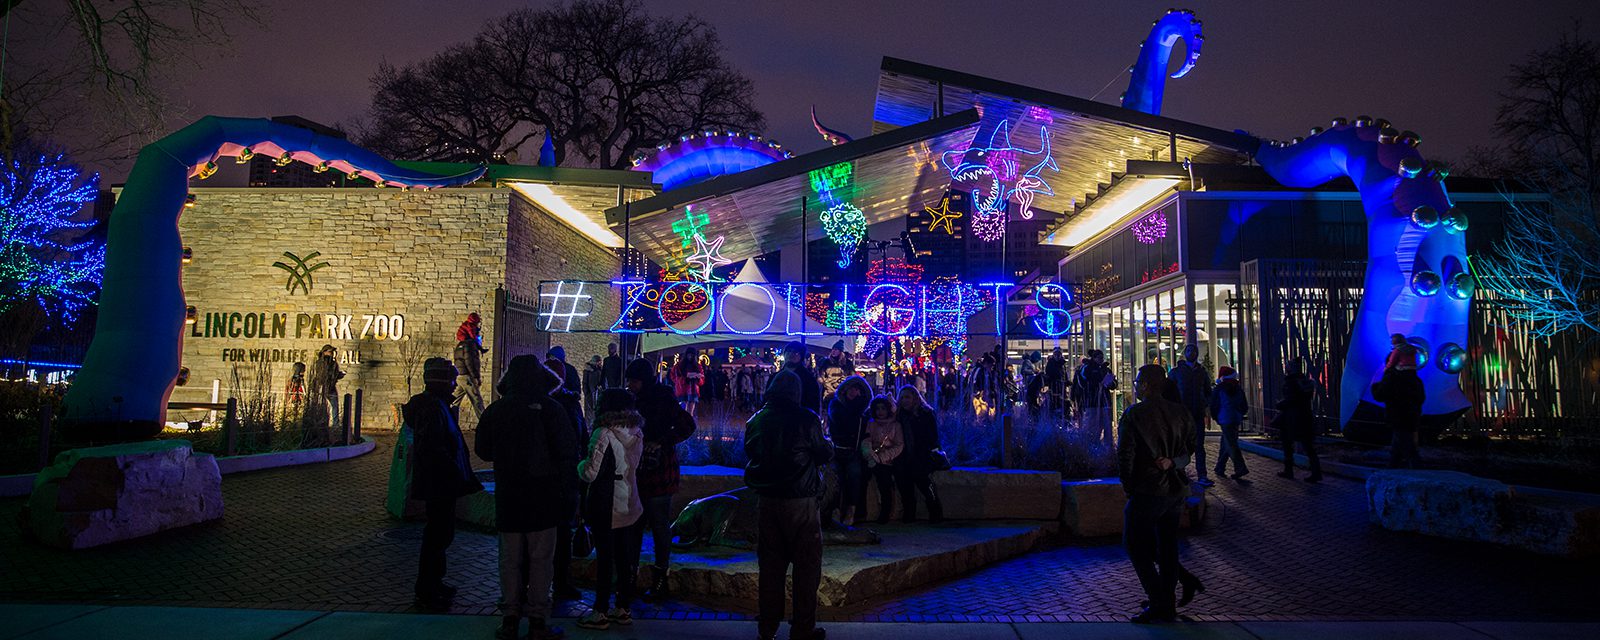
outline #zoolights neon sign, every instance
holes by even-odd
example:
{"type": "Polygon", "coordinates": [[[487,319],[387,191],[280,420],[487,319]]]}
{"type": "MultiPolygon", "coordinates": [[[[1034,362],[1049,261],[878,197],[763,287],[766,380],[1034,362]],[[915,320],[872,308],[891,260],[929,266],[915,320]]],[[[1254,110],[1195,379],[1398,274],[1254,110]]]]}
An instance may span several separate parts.
{"type": "MultiPolygon", "coordinates": [[[[1007,283],[960,284],[903,284],[897,283],[818,285],[804,283],[710,282],[686,281],[663,282],[623,281],[604,282],[548,281],[540,283],[540,321],[545,331],[577,333],[585,332],[810,336],[835,335],[878,335],[892,337],[949,337],[964,335],[968,312],[963,299],[977,290],[993,293],[995,300],[1002,300],[1018,285],[1007,283]],[[790,303],[818,289],[831,291],[846,316],[836,329],[826,325],[790,303]],[[703,309],[674,323],[662,312],[662,301],[692,293],[703,294],[707,302],[703,309]],[[620,297],[620,309],[613,318],[595,317],[595,289],[610,286],[620,297]],[[958,323],[942,322],[953,315],[961,316],[958,323]]],[[[1033,304],[1039,311],[1029,321],[1035,332],[1045,337],[1058,337],[1072,332],[1073,324],[1069,309],[1077,305],[1072,290],[1063,284],[1049,283],[1034,286],[1033,304]]],[[[1004,327],[1003,306],[992,304],[996,327],[1004,327]]]]}

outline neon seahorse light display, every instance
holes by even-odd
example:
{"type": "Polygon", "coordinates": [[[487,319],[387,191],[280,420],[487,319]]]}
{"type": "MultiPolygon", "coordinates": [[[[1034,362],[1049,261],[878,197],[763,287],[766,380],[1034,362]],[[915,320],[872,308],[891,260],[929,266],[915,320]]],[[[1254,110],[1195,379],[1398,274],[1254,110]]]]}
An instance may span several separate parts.
{"type": "Polygon", "coordinates": [[[1201,23],[1189,10],[1172,10],[1153,23],[1150,34],[1142,44],[1137,63],[1132,67],[1129,87],[1122,97],[1122,107],[1156,115],[1160,115],[1167,72],[1173,49],[1180,39],[1184,42],[1187,55],[1183,65],[1169,77],[1181,78],[1196,65],[1204,40],[1201,23]]]}
{"type": "Polygon", "coordinates": [[[1019,202],[1023,218],[1033,217],[1031,205],[1037,195],[1054,195],[1053,188],[1039,176],[1044,169],[1060,170],[1051,153],[1050,135],[1047,127],[1040,127],[1041,147],[1035,152],[1014,146],[1011,140],[1009,121],[1002,120],[992,134],[987,146],[944,152],[941,161],[954,182],[972,186],[973,195],[971,227],[981,240],[992,242],[999,239],[1004,232],[1008,200],[1019,202]]]}
{"type": "Polygon", "coordinates": [[[167,400],[179,374],[181,344],[187,313],[180,277],[182,245],[176,221],[184,209],[189,177],[206,177],[216,171],[216,160],[223,155],[247,159],[262,153],[284,165],[296,161],[312,164],[319,171],[335,170],[382,185],[422,189],[471,183],[484,174],[484,166],[450,177],[404,169],[341,138],[323,136],[306,129],[260,119],[226,118],[209,116],[141,149],[109,225],[100,317],[83,365],[65,400],[68,420],[93,425],[126,424],[150,432],[116,434],[127,437],[153,434],[164,422],[167,400]]]}
{"type": "Polygon", "coordinates": [[[1470,406],[1457,377],[1464,364],[1473,282],[1465,252],[1466,215],[1452,206],[1442,184],[1446,171],[1425,162],[1415,147],[1421,142],[1415,133],[1397,131],[1386,122],[1361,116],[1352,123],[1336,118],[1329,129],[1313,128],[1309,138],[1288,143],[1263,143],[1255,157],[1273,178],[1290,187],[1312,188],[1342,176],[1355,182],[1367,219],[1368,260],[1363,295],[1358,309],[1342,380],[1340,416],[1348,434],[1352,427],[1350,419],[1363,401],[1375,404],[1370,387],[1381,375],[1389,349],[1390,334],[1405,334],[1426,361],[1418,369],[1426,388],[1425,415],[1438,416],[1457,414],[1470,406]]]}

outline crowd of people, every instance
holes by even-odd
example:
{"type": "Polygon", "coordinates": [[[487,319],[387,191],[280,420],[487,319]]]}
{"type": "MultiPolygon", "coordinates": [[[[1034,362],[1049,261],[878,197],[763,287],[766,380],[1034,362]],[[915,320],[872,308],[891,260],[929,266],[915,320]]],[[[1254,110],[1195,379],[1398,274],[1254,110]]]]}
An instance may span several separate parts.
{"type": "MultiPolygon", "coordinates": [[[[482,338],[464,328],[454,361],[435,357],[423,364],[424,389],[402,408],[412,436],[410,497],[422,502],[425,521],[415,591],[419,605],[446,608],[457,590],[445,582],[445,552],[454,536],[455,501],[481,489],[470,455],[493,464],[503,616],[496,638],[517,638],[524,618],[532,639],[560,638],[563,632],[548,624],[553,599],[581,599],[570,574],[570,558],[594,553],[596,569],[593,606],[576,624],[591,630],[631,624],[644,536],[648,531],[654,552],[643,598],[670,596],[672,498],[681,484],[677,447],[696,432],[695,412],[710,372],[692,347],[670,365],[641,358],[625,362],[614,345],[578,370],[557,345],[542,360],[528,354],[512,358],[495,387],[500,397],[483,408],[471,449],[455,418],[476,396],[457,387],[475,383],[482,338]]],[[[932,523],[946,515],[932,473],[950,467],[940,444],[939,416],[923,389],[943,382],[914,375],[897,379],[898,387],[858,375],[841,342],[813,365],[802,342],[785,345],[780,366],[769,374],[758,368],[732,377],[741,401],[759,404],[744,427],[745,483],[758,495],[759,637],[775,638],[785,611],[787,573],[793,571],[791,638],[823,638],[816,619],[824,521],[850,528],[864,522],[917,521],[920,501],[932,523]],[[825,469],[831,466],[838,484],[837,501],[824,505],[825,469]],[[868,503],[868,483],[876,485],[877,503],[868,503]]],[[[1112,394],[1120,385],[1101,352],[1093,349],[1072,369],[1058,348],[1047,360],[1036,352],[1023,360],[1021,400],[1030,411],[1076,412],[1080,426],[1114,448],[1125,494],[1124,546],[1148,601],[1134,622],[1168,622],[1205,587],[1179,560],[1177,530],[1185,500],[1195,488],[1225,477],[1243,483],[1248,470],[1237,438],[1250,406],[1233,367],[1220,367],[1214,380],[1191,343],[1174,366],[1144,364],[1133,381],[1134,399],[1112,427],[1112,394]],[[1208,477],[1205,448],[1207,418],[1221,428],[1220,452],[1208,477]]],[[[1415,348],[1398,335],[1381,380],[1371,390],[1386,407],[1395,467],[1417,464],[1415,437],[1424,398],[1415,348]]],[[[1286,478],[1294,479],[1296,444],[1309,459],[1308,483],[1322,480],[1312,405],[1317,390],[1299,358],[1289,362],[1272,424],[1282,438],[1286,478]]],[[[998,358],[986,353],[965,388],[999,403],[1010,403],[998,358]]]]}

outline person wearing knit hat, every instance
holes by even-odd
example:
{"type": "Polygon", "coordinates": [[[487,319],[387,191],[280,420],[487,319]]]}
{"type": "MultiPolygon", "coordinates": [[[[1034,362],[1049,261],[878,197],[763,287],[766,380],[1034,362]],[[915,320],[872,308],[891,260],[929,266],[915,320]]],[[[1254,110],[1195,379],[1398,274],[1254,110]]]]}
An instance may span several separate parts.
{"type": "Polygon", "coordinates": [[[1234,473],[1229,477],[1238,482],[1249,472],[1237,440],[1240,427],[1249,410],[1248,400],[1238,380],[1236,369],[1227,365],[1221,365],[1218,370],[1218,380],[1209,400],[1209,414],[1218,424],[1222,432],[1219,454],[1213,474],[1219,478],[1224,477],[1226,463],[1231,460],[1234,466],[1234,473]]]}
{"type": "Polygon", "coordinates": [[[745,484],[759,495],[757,543],[758,569],[758,638],[776,638],[785,608],[786,575],[793,564],[791,638],[823,638],[826,633],[815,627],[822,558],[820,497],[824,487],[822,469],[834,456],[834,446],[824,434],[817,414],[801,407],[803,380],[793,369],[784,369],[774,376],[767,389],[766,405],[745,424],[744,447],[748,460],[745,470],[745,484]]]}
{"type": "Polygon", "coordinates": [[[430,358],[424,362],[422,375],[425,391],[414,396],[402,408],[403,423],[411,435],[411,483],[409,497],[423,502],[426,522],[423,532],[415,591],[418,605],[428,609],[447,610],[457,589],[443,582],[446,571],[446,552],[454,537],[456,500],[462,497],[482,490],[469,461],[467,447],[450,404],[453,398],[457,370],[448,359],[430,358]]]}
{"type": "Polygon", "coordinates": [[[485,405],[482,396],[481,354],[488,352],[482,345],[481,319],[476,312],[469,314],[456,333],[457,343],[453,351],[453,362],[460,378],[458,382],[459,396],[468,400],[476,415],[481,418],[485,405]]]}
{"type": "Polygon", "coordinates": [[[838,340],[833,345],[827,357],[818,367],[817,374],[821,394],[819,403],[826,399],[831,398],[842,382],[855,373],[853,358],[844,350],[845,344],[843,340],[838,340]]]}

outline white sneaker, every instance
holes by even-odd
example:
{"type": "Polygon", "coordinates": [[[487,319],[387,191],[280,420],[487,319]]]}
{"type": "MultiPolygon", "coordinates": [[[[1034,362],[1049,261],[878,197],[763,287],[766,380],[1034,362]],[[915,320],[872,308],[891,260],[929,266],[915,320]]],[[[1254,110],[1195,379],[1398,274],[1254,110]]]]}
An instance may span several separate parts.
{"type": "Polygon", "coordinates": [[[610,628],[610,621],[605,613],[596,611],[592,611],[576,621],[576,625],[581,628],[600,630],[605,630],[610,628]]]}
{"type": "Polygon", "coordinates": [[[618,607],[610,610],[606,616],[611,623],[627,626],[633,623],[630,608],[618,607]]]}

